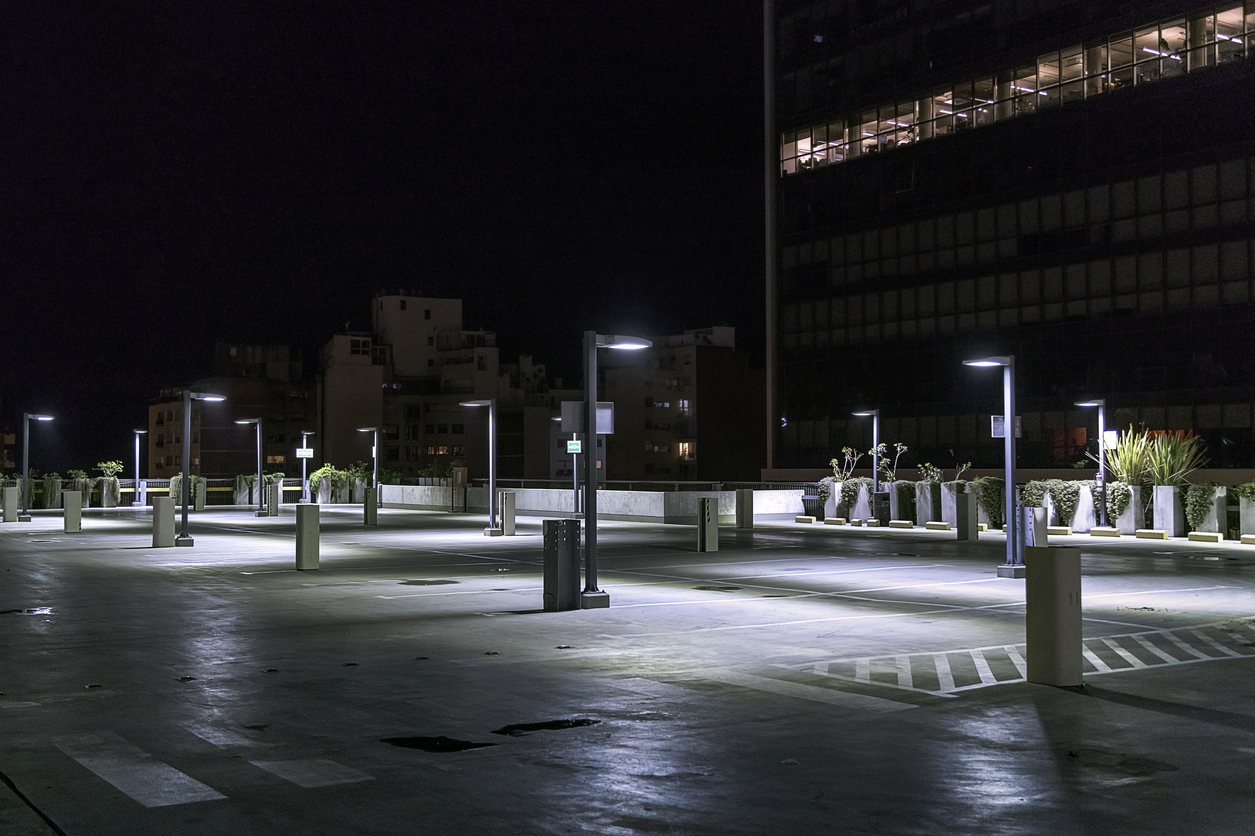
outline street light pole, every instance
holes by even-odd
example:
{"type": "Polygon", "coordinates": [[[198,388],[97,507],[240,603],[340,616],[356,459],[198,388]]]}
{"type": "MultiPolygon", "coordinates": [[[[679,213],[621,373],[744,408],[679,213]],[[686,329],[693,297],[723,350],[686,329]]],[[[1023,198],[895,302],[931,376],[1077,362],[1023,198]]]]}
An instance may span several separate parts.
{"type": "Polygon", "coordinates": [[[182,504],[181,525],[181,532],[175,540],[175,546],[190,547],[194,545],[194,541],[188,532],[188,522],[190,495],[191,441],[191,414],[192,400],[199,400],[209,402],[219,402],[226,399],[222,396],[206,393],[194,392],[190,389],[184,389],[183,408],[183,439],[181,493],[182,504]]]}
{"type": "Polygon", "coordinates": [[[460,402],[459,406],[470,407],[488,406],[488,442],[489,488],[489,523],[484,534],[490,536],[500,535],[504,533],[504,528],[498,525],[498,500],[496,486],[496,476],[497,454],[496,449],[497,437],[495,418],[495,410],[496,398],[460,402]]]}
{"type": "Polygon", "coordinates": [[[378,488],[378,466],[379,428],[377,427],[370,427],[358,428],[358,432],[368,432],[373,433],[372,468],[372,480],[371,489],[378,488]]]}
{"type": "MultiPolygon", "coordinates": [[[[310,502],[308,481],[307,480],[307,467],[308,457],[301,457],[302,469],[302,502],[310,502]]],[[[314,431],[301,431],[302,441],[302,449],[308,449],[308,444],[307,440],[308,436],[316,434],[314,431]]]]}
{"type": "Polygon", "coordinates": [[[873,496],[879,492],[878,463],[879,453],[878,449],[879,445],[879,409],[874,409],[851,413],[857,417],[867,417],[869,416],[873,418],[873,436],[872,457],[873,483],[872,490],[873,496]]]}
{"type": "Polygon", "coordinates": [[[134,436],[135,469],[134,492],[133,507],[141,507],[145,504],[140,499],[140,435],[149,433],[147,429],[134,429],[134,436]]]}
{"type": "Polygon", "coordinates": [[[585,500],[584,505],[585,549],[585,585],[581,599],[581,608],[600,608],[609,606],[609,595],[598,589],[596,573],[597,542],[596,523],[598,451],[597,444],[597,347],[633,350],[648,348],[653,344],[644,339],[619,335],[600,335],[593,331],[585,331],[583,345],[585,360],[585,440],[588,446],[585,452],[585,500]]]}
{"type": "Polygon", "coordinates": [[[263,488],[262,437],[262,417],[235,420],[237,425],[256,424],[256,484],[258,492],[256,517],[264,516],[263,505],[263,499],[264,493],[263,488]]]}
{"type": "Polygon", "coordinates": [[[32,520],[29,511],[30,482],[29,475],[30,420],[43,421],[49,421],[53,420],[52,416],[28,413],[23,413],[23,475],[21,495],[22,501],[22,510],[18,517],[18,522],[28,522],[32,520]]]}
{"type": "Polygon", "coordinates": [[[1016,578],[1025,576],[1025,568],[1022,559],[1021,542],[1023,527],[1017,518],[1015,496],[1016,445],[1015,440],[1015,400],[1014,355],[983,358],[964,361],[964,365],[976,367],[1003,367],[1004,422],[1004,515],[1007,531],[1006,563],[998,567],[998,576],[1016,578]]]}
{"type": "Polygon", "coordinates": [[[1106,498],[1107,492],[1107,482],[1105,460],[1105,399],[1094,399],[1086,401],[1076,402],[1075,406],[1086,407],[1098,407],[1098,430],[1099,470],[1098,477],[1096,482],[1099,494],[1099,524],[1103,527],[1109,526],[1106,498]]]}

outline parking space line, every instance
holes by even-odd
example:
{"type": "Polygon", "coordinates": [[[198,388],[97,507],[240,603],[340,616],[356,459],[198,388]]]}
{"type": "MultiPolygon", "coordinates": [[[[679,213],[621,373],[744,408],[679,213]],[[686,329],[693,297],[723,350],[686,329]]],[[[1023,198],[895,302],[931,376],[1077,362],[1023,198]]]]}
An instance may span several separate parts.
{"type": "Polygon", "coordinates": [[[1147,664],[1122,647],[1115,641],[1111,638],[1103,638],[1101,641],[1114,652],[1135,668],[1142,668],[1147,667],[1147,664]]]}
{"type": "Polygon", "coordinates": [[[72,738],[64,738],[54,741],[57,748],[93,773],[145,807],[163,807],[203,801],[225,799],[225,795],[161,761],[112,732],[103,732],[72,738]]]}
{"type": "Polygon", "coordinates": [[[1088,646],[1082,645],[1082,655],[1095,669],[1098,673],[1111,672],[1112,668],[1099,658],[1088,646]]]}

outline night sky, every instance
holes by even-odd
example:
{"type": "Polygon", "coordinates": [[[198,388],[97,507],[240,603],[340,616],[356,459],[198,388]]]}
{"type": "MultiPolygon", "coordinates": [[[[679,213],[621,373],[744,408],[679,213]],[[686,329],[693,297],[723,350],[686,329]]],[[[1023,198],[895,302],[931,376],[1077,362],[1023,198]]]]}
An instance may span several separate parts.
{"type": "Polygon", "coordinates": [[[342,328],[369,329],[369,299],[380,290],[412,289],[465,299],[466,326],[496,330],[504,361],[526,352],[576,384],[581,330],[661,333],[728,323],[759,365],[763,356],[761,4],[702,1],[405,2],[274,0],[209,2],[9,3],[0,26],[0,347],[0,396],[4,422],[19,433],[22,411],[48,411],[59,420],[36,431],[31,464],[39,470],[89,468],[104,457],[131,461],[131,428],[145,424],[147,404],[160,387],[211,374],[215,339],[299,346],[312,377],[317,347],[342,328]]]}

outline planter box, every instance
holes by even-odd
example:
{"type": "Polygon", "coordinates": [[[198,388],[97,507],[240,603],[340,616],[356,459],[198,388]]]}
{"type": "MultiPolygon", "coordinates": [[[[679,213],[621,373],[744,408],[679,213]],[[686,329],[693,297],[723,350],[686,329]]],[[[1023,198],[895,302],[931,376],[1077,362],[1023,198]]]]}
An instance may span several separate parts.
{"type": "Polygon", "coordinates": [[[941,509],[942,513],[941,520],[948,523],[953,527],[957,525],[958,518],[957,503],[958,486],[956,482],[941,483],[941,509]]]}
{"type": "Polygon", "coordinates": [[[1240,519],[1240,535],[1255,535],[1255,499],[1242,497],[1239,499],[1240,519]]]}
{"type": "Polygon", "coordinates": [[[930,522],[935,521],[933,517],[933,493],[939,489],[939,483],[925,483],[916,484],[916,512],[915,519],[917,524],[923,526],[930,522]]]}
{"type": "Polygon", "coordinates": [[[889,494],[889,498],[890,516],[891,520],[899,520],[908,517],[901,505],[899,494],[899,485],[907,484],[911,486],[910,490],[914,491],[914,483],[905,480],[893,481],[895,482],[882,483],[882,490],[887,490],[889,494]]]}
{"type": "Polygon", "coordinates": [[[1215,494],[1209,504],[1207,513],[1196,532],[1218,533],[1222,540],[1227,526],[1227,487],[1220,486],[1215,489],[1215,494]]]}
{"type": "Polygon", "coordinates": [[[1174,486],[1153,486],[1153,529],[1167,532],[1168,536],[1179,537],[1186,535],[1186,523],[1180,489],[1174,486]]]}
{"type": "Polygon", "coordinates": [[[1141,487],[1131,485],[1130,489],[1132,494],[1128,505],[1120,516],[1114,520],[1109,520],[1110,525],[1124,534],[1133,535],[1141,525],[1141,487]]]}

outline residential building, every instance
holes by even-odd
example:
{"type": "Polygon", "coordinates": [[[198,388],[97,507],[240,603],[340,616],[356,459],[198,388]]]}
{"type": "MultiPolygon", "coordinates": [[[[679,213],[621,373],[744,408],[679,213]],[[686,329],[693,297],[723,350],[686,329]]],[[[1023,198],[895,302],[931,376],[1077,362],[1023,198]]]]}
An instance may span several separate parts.
{"type": "Polygon", "coordinates": [[[1193,431],[1206,438],[1213,465],[1251,465],[1255,354],[1251,277],[1255,185],[1255,4],[1190,2],[1100,3],[1085,1],[894,3],[841,0],[768,0],[766,20],[769,436],[771,468],[822,467],[843,444],[870,445],[870,422],[850,418],[855,409],[880,408],[882,441],[907,443],[921,461],[1001,464],[1001,440],[991,438],[990,415],[1002,413],[1000,375],[962,366],[964,358],[1014,354],[1022,429],[1019,464],[1044,467],[1075,462],[1095,447],[1096,415],[1073,402],[1105,397],[1109,427],[1193,431]]]}
{"type": "Polygon", "coordinates": [[[608,480],[757,480],[765,459],[765,442],[763,437],[765,372],[749,368],[744,356],[735,350],[735,331],[733,327],[720,326],[686,331],[679,335],[654,338],[651,349],[609,352],[599,361],[603,370],[603,399],[615,402],[615,434],[607,437],[608,480]]]}

